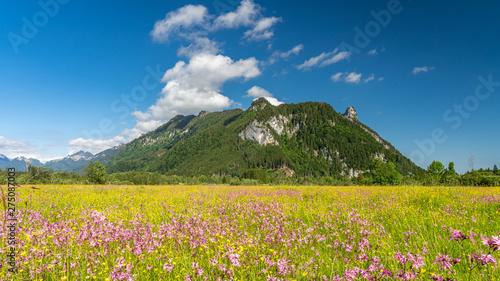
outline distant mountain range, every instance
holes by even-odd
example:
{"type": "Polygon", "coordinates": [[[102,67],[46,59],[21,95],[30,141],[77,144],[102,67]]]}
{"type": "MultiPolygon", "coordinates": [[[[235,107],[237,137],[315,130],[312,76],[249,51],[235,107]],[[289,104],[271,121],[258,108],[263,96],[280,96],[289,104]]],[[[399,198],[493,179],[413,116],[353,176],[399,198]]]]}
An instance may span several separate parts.
{"type": "MultiPolygon", "coordinates": [[[[10,168],[15,168],[16,171],[25,171],[27,167],[27,163],[29,159],[25,157],[17,157],[13,159],[9,159],[6,155],[0,154],[0,167],[1,169],[10,168]]],[[[32,159],[31,164],[36,166],[41,165],[41,161],[34,159],[32,159]]]]}
{"type": "MultiPolygon", "coordinates": [[[[119,152],[123,149],[124,145],[120,145],[94,155],[90,152],[80,151],[71,155],[69,155],[61,159],[53,160],[43,163],[36,159],[31,159],[30,165],[51,168],[57,172],[69,172],[82,173],[85,166],[90,161],[99,161],[105,165],[119,152]]],[[[29,159],[25,157],[19,157],[12,159],[10,159],[4,155],[0,154],[0,168],[3,169],[13,167],[18,171],[26,171],[29,159]]]]}
{"type": "MultiPolygon", "coordinates": [[[[259,168],[278,171],[287,174],[323,176],[343,175],[352,177],[369,171],[375,158],[393,162],[399,172],[406,175],[418,173],[422,170],[369,127],[359,121],[356,110],[351,106],[342,114],[335,111],[331,105],[320,102],[310,102],[273,106],[264,98],[258,98],[247,110],[235,109],[211,113],[203,111],[198,115],[176,116],[168,122],[151,132],[144,134],[130,142],[104,151],[95,155],[88,152],[81,151],[58,160],[54,160],[43,164],[36,160],[32,160],[32,165],[38,165],[60,171],[81,173],[84,166],[90,161],[99,161],[105,166],[108,173],[135,171],[145,171],[181,175],[203,175],[222,174],[239,175],[248,169],[259,168]]],[[[22,157],[10,160],[2,155],[0,159],[0,167],[12,166],[24,171],[27,159],[22,157]]]]}

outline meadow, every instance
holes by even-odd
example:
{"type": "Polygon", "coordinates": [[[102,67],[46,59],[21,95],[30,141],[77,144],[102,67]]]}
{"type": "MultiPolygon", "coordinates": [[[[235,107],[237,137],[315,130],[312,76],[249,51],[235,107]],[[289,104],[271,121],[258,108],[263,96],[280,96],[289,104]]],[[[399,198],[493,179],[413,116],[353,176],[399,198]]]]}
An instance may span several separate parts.
{"type": "Polygon", "coordinates": [[[16,262],[19,269],[16,274],[9,274],[6,254],[8,250],[6,221],[0,220],[1,280],[500,280],[500,271],[497,267],[500,256],[500,187],[416,187],[412,186],[390,187],[237,186],[130,186],[42,185],[35,189],[20,187],[17,199],[18,239],[16,262]]]}

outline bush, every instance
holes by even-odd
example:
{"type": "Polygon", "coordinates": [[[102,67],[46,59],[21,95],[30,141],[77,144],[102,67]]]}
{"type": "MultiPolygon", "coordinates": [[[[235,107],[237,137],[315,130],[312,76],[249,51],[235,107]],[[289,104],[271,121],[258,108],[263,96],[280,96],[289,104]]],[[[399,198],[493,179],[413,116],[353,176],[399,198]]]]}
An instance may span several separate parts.
{"type": "Polygon", "coordinates": [[[241,185],[246,186],[256,186],[260,185],[259,181],[258,180],[248,179],[244,179],[241,181],[241,185]]]}
{"type": "Polygon", "coordinates": [[[96,162],[91,161],[85,166],[84,170],[86,173],[86,177],[88,182],[94,184],[104,184],[106,181],[106,174],[104,166],[98,161],[96,162]]]}
{"type": "Polygon", "coordinates": [[[231,185],[241,185],[241,180],[237,177],[233,178],[232,178],[229,183],[231,185]]]}
{"type": "Polygon", "coordinates": [[[483,176],[480,181],[480,185],[485,186],[499,186],[500,184],[500,176],[483,176]]]}
{"type": "Polygon", "coordinates": [[[246,171],[242,174],[242,178],[246,179],[250,179],[257,180],[261,183],[265,183],[264,184],[268,183],[268,179],[267,175],[266,170],[262,169],[251,169],[246,171]]]}

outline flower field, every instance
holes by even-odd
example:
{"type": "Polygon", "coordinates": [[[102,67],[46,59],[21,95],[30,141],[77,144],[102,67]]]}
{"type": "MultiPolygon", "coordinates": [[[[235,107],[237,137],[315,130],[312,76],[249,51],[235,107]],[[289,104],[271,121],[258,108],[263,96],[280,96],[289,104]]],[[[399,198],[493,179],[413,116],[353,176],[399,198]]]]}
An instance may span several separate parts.
{"type": "Polygon", "coordinates": [[[16,263],[19,270],[15,275],[8,272],[7,222],[0,220],[0,246],[1,256],[0,279],[5,280],[500,280],[500,271],[497,267],[500,256],[500,188],[434,187],[318,187],[262,186],[258,187],[226,186],[39,186],[39,190],[20,186],[17,201],[17,248],[16,263]]]}

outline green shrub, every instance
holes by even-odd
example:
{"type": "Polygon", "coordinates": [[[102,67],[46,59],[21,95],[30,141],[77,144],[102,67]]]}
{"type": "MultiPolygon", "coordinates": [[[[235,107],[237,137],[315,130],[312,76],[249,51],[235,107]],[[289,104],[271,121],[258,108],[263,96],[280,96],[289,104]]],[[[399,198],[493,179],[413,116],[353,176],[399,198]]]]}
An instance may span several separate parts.
{"type": "Polygon", "coordinates": [[[260,183],[264,183],[264,184],[268,183],[268,179],[267,175],[266,170],[262,169],[251,169],[246,171],[242,174],[242,178],[247,179],[251,179],[259,181],[260,183]]]}

